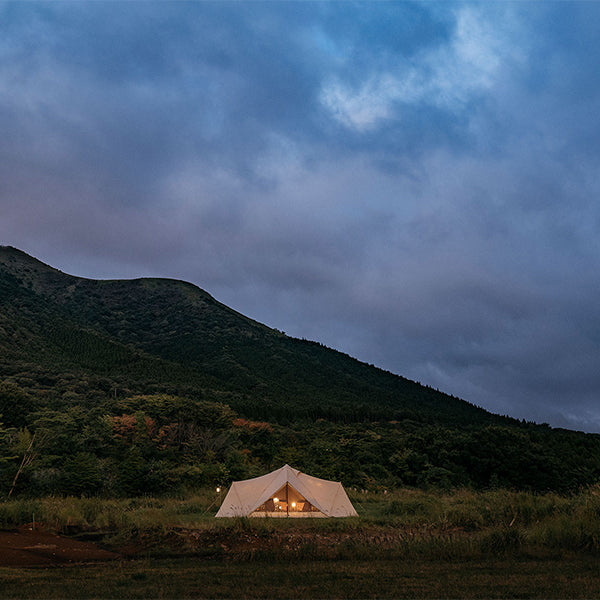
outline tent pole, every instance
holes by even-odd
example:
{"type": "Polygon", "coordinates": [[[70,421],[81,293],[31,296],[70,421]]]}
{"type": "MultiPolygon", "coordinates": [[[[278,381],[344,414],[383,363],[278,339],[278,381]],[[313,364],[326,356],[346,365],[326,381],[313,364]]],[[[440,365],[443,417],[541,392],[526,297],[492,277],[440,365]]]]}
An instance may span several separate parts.
{"type": "Polygon", "coordinates": [[[287,517],[289,517],[289,492],[288,494],[289,487],[289,483],[286,483],[286,509],[287,517]]]}

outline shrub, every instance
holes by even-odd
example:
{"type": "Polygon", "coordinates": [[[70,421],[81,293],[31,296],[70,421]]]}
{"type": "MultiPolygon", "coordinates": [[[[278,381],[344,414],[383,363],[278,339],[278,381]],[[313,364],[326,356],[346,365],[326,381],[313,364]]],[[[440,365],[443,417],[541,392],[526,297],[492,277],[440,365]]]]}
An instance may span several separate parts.
{"type": "Polygon", "coordinates": [[[521,529],[517,527],[505,527],[501,528],[495,528],[490,531],[484,533],[480,539],[480,545],[482,552],[497,555],[504,555],[508,553],[513,553],[521,548],[525,542],[525,536],[521,529]]]}

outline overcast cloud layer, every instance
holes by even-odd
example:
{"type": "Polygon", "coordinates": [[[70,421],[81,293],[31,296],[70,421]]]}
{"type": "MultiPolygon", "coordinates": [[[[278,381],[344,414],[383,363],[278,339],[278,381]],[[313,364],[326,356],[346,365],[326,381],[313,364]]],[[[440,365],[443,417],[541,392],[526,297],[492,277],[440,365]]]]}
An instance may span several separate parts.
{"type": "Polygon", "coordinates": [[[600,3],[347,3],[12,2],[0,4],[0,244],[16,246],[71,274],[96,278],[162,276],[190,280],[240,312],[297,337],[312,338],[371,363],[461,397],[495,412],[587,431],[600,431],[600,76],[600,3]]]}

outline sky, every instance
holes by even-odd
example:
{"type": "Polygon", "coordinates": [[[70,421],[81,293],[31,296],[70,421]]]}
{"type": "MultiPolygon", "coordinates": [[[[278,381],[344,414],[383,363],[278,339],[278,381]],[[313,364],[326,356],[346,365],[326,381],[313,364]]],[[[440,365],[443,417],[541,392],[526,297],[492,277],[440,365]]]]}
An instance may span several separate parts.
{"type": "Polygon", "coordinates": [[[0,244],[14,246],[67,273],[90,278],[170,277],[192,282],[241,313],[295,337],[316,340],[359,359],[462,398],[492,412],[573,429],[600,432],[600,35],[600,3],[594,2],[53,2],[0,2],[0,244]]]}

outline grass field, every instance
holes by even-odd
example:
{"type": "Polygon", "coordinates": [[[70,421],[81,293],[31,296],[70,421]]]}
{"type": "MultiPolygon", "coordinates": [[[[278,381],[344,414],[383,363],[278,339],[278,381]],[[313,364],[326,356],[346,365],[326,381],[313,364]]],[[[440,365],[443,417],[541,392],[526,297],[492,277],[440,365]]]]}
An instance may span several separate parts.
{"type": "Polygon", "coordinates": [[[215,494],[208,490],[183,498],[144,498],[112,500],[65,498],[48,498],[0,503],[0,527],[9,528],[36,519],[66,534],[99,541],[105,547],[122,554],[123,560],[100,564],[25,569],[0,567],[1,598],[285,598],[294,597],[317,598],[600,598],[600,490],[595,487],[571,496],[504,491],[475,492],[463,489],[447,493],[403,490],[387,493],[349,493],[361,517],[348,519],[283,520],[279,519],[214,519],[215,494]]]}
{"type": "Polygon", "coordinates": [[[0,569],[1,598],[309,598],[600,598],[600,577],[598,561],[593,558],[572,557],[563,559],[441,560],[366,560],[281,562],[231,561],[227,562],[199,560],[191,558],[175,559],[140,560],[89,566],[61,567],[46,569],[0,569]]]}

